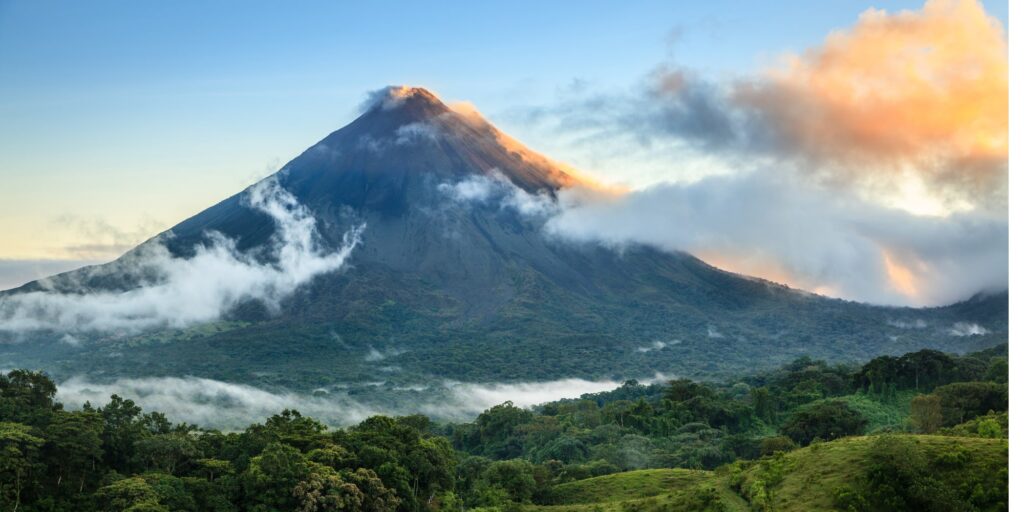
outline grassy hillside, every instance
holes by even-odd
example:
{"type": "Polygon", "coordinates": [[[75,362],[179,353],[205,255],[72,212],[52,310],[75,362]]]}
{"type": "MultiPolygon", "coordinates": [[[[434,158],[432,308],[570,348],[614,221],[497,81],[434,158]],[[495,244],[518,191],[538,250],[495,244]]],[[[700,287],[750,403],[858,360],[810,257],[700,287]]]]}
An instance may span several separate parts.
{"type": "Polygon", "coordinates": [[[641,470],[597,477],[554,486],[551,496],[552,505],[533,507],[529,510],[549,512],[600,511],[653,511],[698,510],[744,511],[750,509],[743,499],[728,487],[726,479],[709,471],[678,469],[659,469],[655,470],[641,470]]]}
{"type": "Polygon", "coordinates": [[[971,503],[972,508],[982,510],[1005,510],[1007,482],[1008,444],[1007,439],[992,439],[915,435],[854,437],[811,446],[774,458],[732,465],[731,484],[756,507],[798,511],[835,510],[839,502],[850,503],[850,499],[843,501],[839,495],[864,494],[870,485],[868,479],[874,464],[882,464],[897,474],[889,484],[898,487],[905,483],[905,467],[916,462],[919,466],[910,470],[929,480],[935,492],[949,492],[948,498],[971,503]]]}
{"type": "MultiPolygon", "coordinates": [[[[820,443],[788,453],[755,461],[742,461],[715,472],[677,469],[633,471],[562,484],[554,487],[549,505],[530,508],[536,512],[578,511],[618,511],[707,510],[722,511],[745,510],[807,511],[838,510],[841,504],[850,504],[849,495],[866,492],[873,461],[880,460],[880,445],[896,445],[910,447],[915,457],[920,456],[924,476],[929,478],[950,497],[961,498],[977,510],[1005,510],[1008,451],[1008,440],[942,436],[900,435],[844,438],[833,442],[820,443]]],[[[869,509],[863,502],[857,510],[869,509]]]]}

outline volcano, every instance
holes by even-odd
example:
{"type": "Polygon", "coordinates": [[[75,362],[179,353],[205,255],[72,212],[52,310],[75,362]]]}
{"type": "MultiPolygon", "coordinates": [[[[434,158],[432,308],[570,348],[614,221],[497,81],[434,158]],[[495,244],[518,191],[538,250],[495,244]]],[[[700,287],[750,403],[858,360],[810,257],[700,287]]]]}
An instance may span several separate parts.
{"type": "MultiPolygon", "coordinates": [[[[314,277],[272,307],[258,301],[242,302],[217,321],[136,332],[79,333],[82,343],[62,343],[60,332],[9,335],[5,366],[36,366],[58,375],[87,373],[124,376],[185,375],[311,388],[333,382],[432,377],[467,381],[532,380],[569,377],[632,378],[661,373],[704,379],[777,366],[802,355],[845,362],[930,347],[962,353],[1007,341],[1007,294],[986,295],[946,307],[922,309],[879,307],[823,297],[764,280],[722,271],[688,254],[640,246],[625,249],[561,240],[543,229],[562,189],[594,186],[570,170],[522,146],[471,110],[449,107],[424,88],[392,87],[377,94],[361,116],[301,153],[271,178],[315,219],[317,243],[328,249],[341,247],[356,226],[366,226],[344,266],[314,277]],[[955,331],[954,325],[984,325],[967,336],[955,331]]],[[[272,215],[249,206],[245,190],[213,206],[142,245],[162,244],[175,259],[193,258],[216,232],[236,242],[238,250],[269,260],[277,226],[272,215]]],[[[7,297],[42,290],[69,293],[125,290],[144,285],[125,265],[142,255],[142,247],[105,266],[68,273],[7,292],[7,297]]]]}

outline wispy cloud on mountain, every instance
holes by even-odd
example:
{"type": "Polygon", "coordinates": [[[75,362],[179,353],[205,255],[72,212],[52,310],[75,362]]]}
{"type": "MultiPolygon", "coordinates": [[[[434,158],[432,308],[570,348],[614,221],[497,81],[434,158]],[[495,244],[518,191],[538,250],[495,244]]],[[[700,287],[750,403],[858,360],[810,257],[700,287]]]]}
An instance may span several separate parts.
{"type": "Polygon", "coordinates": [[[269,262],[258,259],[255,255],[238,250],[233,241],[216,232],[208,233],[208,243],[197,246],[194,256],[187,258],[175,258],[158,239],[148,243],[99,272],[119,274],[140,280],[140,286],[126,291],[69,290],[65,288],[0,296],[0,331],[19,331],[49,329],[61,331],[117,331],[130,332],[162,326],[181,327],[217,319],[241,303],[253,300],[261,302],[272,310],[300,285],[318,275],[341,268],[360,239],[361,227],[348,232],[342,247],[333,251],[324,250],[320,244],[312,214],[273,179],[267,179],[252,187],[244,197],[248,206],[269,215],[277,226],[269,262]]]}

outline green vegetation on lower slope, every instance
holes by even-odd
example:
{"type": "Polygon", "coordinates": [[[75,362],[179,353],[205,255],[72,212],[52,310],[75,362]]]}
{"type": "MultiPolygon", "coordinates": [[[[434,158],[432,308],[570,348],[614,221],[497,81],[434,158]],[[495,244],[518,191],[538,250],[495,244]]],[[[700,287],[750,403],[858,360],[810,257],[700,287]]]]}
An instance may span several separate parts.
{"type": "Polygon", "coordinates": [[[1006,439],[969,438],[927,435],[884,435],[847,438],[813,445],[788,453],[735,463],[716,472],[696,470],[637,470],[557,485],[552,490],[548,505],[537,505],[528,510],[539,512],[648,512],[677,510],[712,511],[765,510],[780,511],[883,510],[1005,510],[1007,506],[1007,481],[1008,443],[1006,439]]]}
{"type": "Polygon", "coordinates": [[[535,506],[531,509],[537,512],[588,512],[596,510],[619,512],[673,511],[682,510],[710,510],[726,512],[750,510],[745,501],[726,485],[727,480],[711,471],[674,469],[640,470],[603,476],[557,485],[552,489],[548,505],[535,506]]]}
{"type": "Polygon", "coordinates": [[[730,483],[758,510],[814,511],[821,510],[1005,510],[1007,506],[1008,478],[1008,440],[921,435],[885,435],[846,438],[826,443],[820,443],[789,453],[752,461],[741,461],[730,466],[730,483]]]}
{"type": "Polygon", "coordinates": [[[551,496],[552,503],[567,504],[593,503],[600,501],[619,501],[656,496],[666,493],[675,489],[692,487],[706,484],[714,479],[713,473],[707,471],[683,469],[658,469],[654,470],[640,470],[596,477],[558,485],[552,489],[551,496]]]}
{"type": "Polygon", "coordinates": [[[835,510],[854,511],[983,511],[1007,509],[1008,366],[1003,348],[960,357],[931,351],[880,357],[860,367],[836,366],[803,358],[770,373],[719,384],[678,380],[648,387],[631,380],[616,390],[524,409],[507,402],[491,408],[469,423],[440,425],[421,415],[397,417],[374,416],[348,428],[335,429],[291,409],[230,434],[171,421],[160,412],[145,412],[131,400],[112,395],[109,402],[68,411],[56,400],[56,384],[43,373],[20,370],[0,373],[0,509],[27,512],[203,512],[364,510],[382,512],[618,511],[622,512],[835,510]]]}

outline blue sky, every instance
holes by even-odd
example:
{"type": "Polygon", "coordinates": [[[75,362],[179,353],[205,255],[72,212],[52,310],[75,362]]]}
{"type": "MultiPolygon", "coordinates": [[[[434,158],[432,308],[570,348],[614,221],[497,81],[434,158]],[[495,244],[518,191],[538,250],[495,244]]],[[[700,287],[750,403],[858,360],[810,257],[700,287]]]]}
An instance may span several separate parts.
{"type": "MultiPolygon", "coordinates": [[[[472,2],[363,4],[335,2],[65,2],[0,0],[0,260],[103,259],[197,212],[276,169],[324,135],[352,120],[366,92],[392,83],[429,86],[447,100],[467,100],[522,142],[614,181],[643,184],[672,177],[675,169],[656,159],[626,173],[610,172],[588,148],[552,142],[549,135],[521,122],[518,108],[564,102],[582,82],[588,90],[629,91],[661,63],[672,62],[710,77],[738,77],[772,65],[780,55],[819,45],[831,31],[856,24],[859,14],[871,7],[892,11],[921,8],[921,2],[800,1],[780,2],[472,2]]],[[[1007,25],[1007,3],[986,1],[984,9],[1007,25]]]]}

